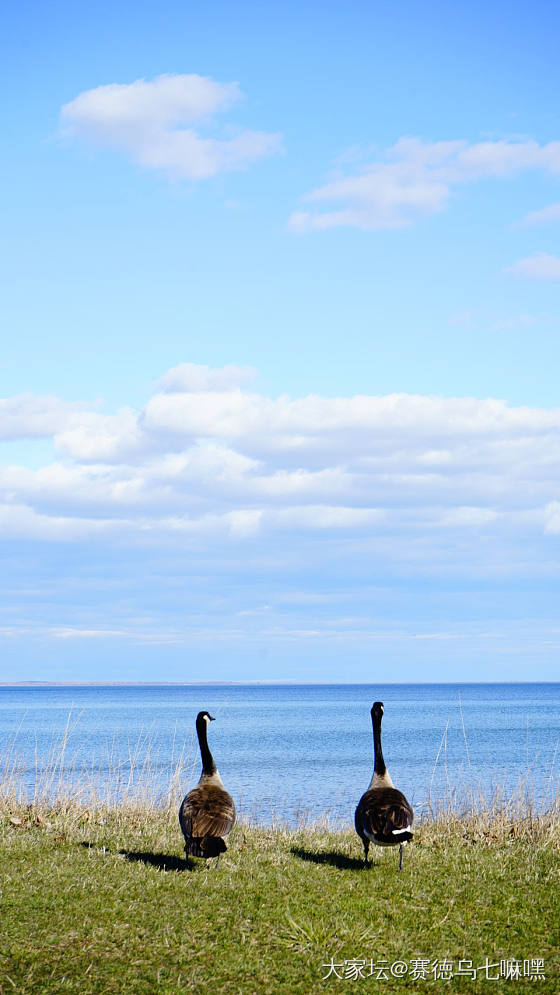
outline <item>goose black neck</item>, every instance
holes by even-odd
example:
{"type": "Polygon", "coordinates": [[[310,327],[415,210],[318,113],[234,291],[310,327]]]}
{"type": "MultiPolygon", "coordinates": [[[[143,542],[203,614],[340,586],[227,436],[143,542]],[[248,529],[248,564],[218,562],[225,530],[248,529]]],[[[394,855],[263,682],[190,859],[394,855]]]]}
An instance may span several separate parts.
{"type": "Polygon", "coordinates": [[[373,731],[374,753],[374,773],[383,777],[386,773],[386,767],[383,756],[381,736],[381,727],[382,715],[378,713],[372,714],[373,731]]]}
{"type": "Polygon", "coordinates": [[[202,763],[202,773],[208,775],[216,773],[217,769],[211,752],[208,745],[207,736],[207,721],[202,718],[197,718],[196,727],[200,750],[202,763]]]}

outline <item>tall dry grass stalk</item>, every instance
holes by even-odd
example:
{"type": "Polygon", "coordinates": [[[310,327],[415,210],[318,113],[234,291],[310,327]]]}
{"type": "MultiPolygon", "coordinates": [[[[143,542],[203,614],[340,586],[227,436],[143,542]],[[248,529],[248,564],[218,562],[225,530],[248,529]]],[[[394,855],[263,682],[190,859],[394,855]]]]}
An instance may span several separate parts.
{"type": "Polygon", "coordinates": [[[473,771],[461,700],[459,695],[459,708],[467,765],[467,779],[457,780],[452,786],[447,763],[447,737],[449,724],[447,720],[431,773],[427,801],[415,804],[417,821],[424,829],[435,828],[438,833],[445,827],[446,835],[468,836],[474,841],[485,837],[495,840],[511,839],[526,836],[533,838],[552,832],[557,840],[560,820],[560,787],[554,775],[558,743],[555,748],[548,777],[540,789],[526,751],[526,771],[513,786],[508,787],[476,776],[473,771]],[[442,753],[445,792],[433,797],[434,779],[442,753]]]}
{"type": "MultiPolygon", "coordinates": [[[[147,731],[141,731],[135,741],[127,741],[125,751],[114,736],[104,747],[102,779],[99,770],[100,754],[98,749],[91,760],[84,760],[83,743],[75,744],[75,735],[81,713],[74,715],[70,712],[61,736],[51,743],[46,758],[40,757],[36,742],[34,768],[25,767],[18,745],[21,724],[7,741],[0,755],[0,810],[8,813],[25,809],[73,812],[76,816],[95,809],[114,813],[148,812],[172,813],[174,817],[187,788],[198,778],[199,760],[193,741],[178,741],[175,727],[168,764],[157,760],[154,737],[147,731]]],[[[448,720],[445,726],[430,776],[427,800],[413,800],[417,825],[424,833],[429,826],[445,827],[450,832],[504,836],[558,825],[560,820],[560,792],[555,772],[558,743],[553,756],[550,771],[541,790],[537,791],[531,767],[513,788],[477,780],[473,771],[462,709],[459,703],[467,766],[467,777],[452,781],[447,762],[448,720]],[[433,794],[437,770],[446,787],[443,793],[433,794]]],[[[265,824],[278,830],[314,830],[337,831],[347,827],[353,812],[345,820],[334,811],[324,810],[319,816],[301,806],[293,813],[293,802],[277,798],[274,805],[253,806],[243,817],[245,824],[256,826],[265,824]]]]}
{"type": "Polygon", "coordinates": [[[125,753],[114,738],[104,744],[102,756],[98,750],[91,759],[84,759],[83,750],[73,739],[80,717],[70,713],[61,736],[50,744],[46,757],[40,757],[36,741],[34,766],[25,765],[18,747],[21,725],[8,740],[0,756],[0,809],[27,806],[38,808],[85,808],[161,810],[176,810],[198,766],[198,757],[193,758],[192,740],[179,743],[175,729],[169,761],[164,773],[155,755],[153,735],[142,730],[135,741],[127,741],[125,753]],[[102,760],[103,777],[99,768],[102,760]]]}

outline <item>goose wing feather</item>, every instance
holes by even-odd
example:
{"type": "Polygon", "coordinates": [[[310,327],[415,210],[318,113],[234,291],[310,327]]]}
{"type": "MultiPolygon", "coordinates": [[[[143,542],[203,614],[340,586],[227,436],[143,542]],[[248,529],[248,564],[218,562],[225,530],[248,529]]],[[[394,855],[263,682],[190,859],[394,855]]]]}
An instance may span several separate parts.
{"type": "Polygon", "coordinates": [[[235,822],[236,815],[234,801],[226,790],[217,786],[204,785],[195,787],[184,798],[180,808],[179,819],[185,838],[220,837],[227,836],[231,831],[235,822]]]}
{"type": "Polygon", "coordinates": [[[406,830],[411,827],[413,820],[413,810],[402,792],[394,788],[373,788],[365,792],[358,804],[355,815],[355,822],[358,833],[390,838],[395,830],[406,830]]]}

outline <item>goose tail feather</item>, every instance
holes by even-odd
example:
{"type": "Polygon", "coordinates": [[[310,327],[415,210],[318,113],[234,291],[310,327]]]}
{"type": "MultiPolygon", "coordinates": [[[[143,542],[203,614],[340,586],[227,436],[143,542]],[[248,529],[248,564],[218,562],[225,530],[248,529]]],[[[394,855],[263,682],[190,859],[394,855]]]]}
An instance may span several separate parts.
{"type": "Polygon", "coordinates": [[[202,857],[207,859],[218,856],[227,850],[226,842],[221,838],[217,837],[205,837],[197,838],[193,837],[186,842],[185,851],[188,856],[202,857]]]}

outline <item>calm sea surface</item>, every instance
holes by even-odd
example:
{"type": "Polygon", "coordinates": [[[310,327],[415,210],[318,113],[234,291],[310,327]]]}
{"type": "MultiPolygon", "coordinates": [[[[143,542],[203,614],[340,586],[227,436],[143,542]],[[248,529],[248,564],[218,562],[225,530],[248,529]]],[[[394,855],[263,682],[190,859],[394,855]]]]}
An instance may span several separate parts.
{"type": "Polygon", "coordinates": [[[403,790],[420,815],[427,802],[472,789],[490,795],[497,788],[513,794],[527,775],[538,806],[546,807],[558,790],[557,755],[560,732],[560,683],[536,684],[262,685],[0,687],[0,778],[11,770],[31,797],[36,785],[57,788],[61,783],[86,792],[93,785],[101,793],[123,798],[130,786],[149,782],[150,791],[165,793],[173,771],[182,757],[180,792],[195,784],[201,768],[193,724],[198,710],[208,709],[218,720],[209,727],[210,745],[225,784],[235,798],[239,812],[259,821],[312,819],[326,815],[352,823],[355,803],[370,781],[373,759],[370,707],[374,699],[385,702],[383,736],[386,764],[396,785],[403,790]]]}

